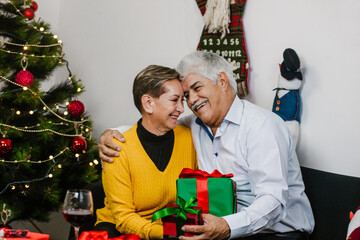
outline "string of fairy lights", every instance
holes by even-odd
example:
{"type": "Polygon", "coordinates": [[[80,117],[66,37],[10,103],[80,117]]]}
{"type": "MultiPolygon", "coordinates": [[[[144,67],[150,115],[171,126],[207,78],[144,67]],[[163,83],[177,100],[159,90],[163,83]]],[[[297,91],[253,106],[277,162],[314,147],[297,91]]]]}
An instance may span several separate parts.
{"type": "MultiPolygon", "coordinates": [[[[62,50],[63,45],[61,40],[58,40],[58,42],[54,44],[43,45],[37,44],[25,44],[13,43],[3,40],[0,39],[0,43],[1,43],[4,45],[10,45],[20,47],[25,51],[31,50],[29,49],[32,47],[42,48],[59,47],[60,49],[60,55],[50,55],[52,56],[42,55],[28,54],[25,52],[17,52],[9,50],[1,49],[0,50],[0,51],[5,52],[9,54],[21,55],[25,57],[47,58],[58,58],[60,59],[64,57],[62,50]]],[[[58,38],[57,37],[57,35],[53,35],[54,39],[58,38]]]]}
{"type": "MultiPolygon", "coordinates": [[[[10,125],[11,124],[0,123],[0,133],[4,138],[7,132],[3,129],[11,129],[27,133],[43,133],[45,132],[54,134],[65,137],[82,137],[86,133],[90,140],[91,139],[92,131],[91,127],[83,125],[90,120],[81,118],[81,121],[76,121],[65,118],[59,114],[59,109],[64,107],[63,115],[67,117],[68,113],[65,107],[58,104],[55,105],[55,111],[47,105],[37,92],[33,91],[29,86],[25,86],[9,79],[5,76],[0,75],[0,82],[3,81],[14,85],[18,87],[20,91],[28,91],[43,104],[42,110],[47,111],[62,121],[58,123],[54,123],[50,121],[45,122],[48,124],[69,126],[70,123],[74,128],[75,134],[62,133],[49,128],[41,128],[41,124],[37,124],[33,126],[25,126],[21,127],[10,125]]],[[[58,40],[58,36],[49,32],[42,26],[36,26],[32,23],[29,22],[29,26],[44,35],[52,35],[52,37],[56,43],[50,44],[43,44],[14,43],[0,38],[0,51],[4,52],[8,54],[13,54],[23,56],[20,63],[25,71],[28,63],[28,58],[57,58],[60,64],[64,61],[68,64],[64,59],[63,44],[61,40],[58,40]],[[59,54],[45,55],[40,55],[29,53],[32,48],[52,48],[55,47],[59,48],[57,52],[59,54]],[[14,47],[20,47],[19,51],[3,49],[6,45],[14,47]]],[[[0,195],[8,189],[15,190],[17,185],[21,185],[27,189],[30,188],[30,183],[41,181],[53,177],[52,171],[55,167],[62,168],[59,157],[71,148],[66,147],[57,153],[58,154],[50,155],[47,159],[39,160],[31,160],[31,147],[29,150],[30,154],[23,159],[8,160],[0,159],[0,163],[13,164],[20,164],[24,163],[35,164],[40,164],[52,161],[52,164],[47,171],[44,176],[34,179],[19,181],[14,181],[9,183],[0,191],[0,195]]],[[[22,13],[11,0],[6,1],[13,6],[18,14],[24,17],[25,21],[28,21],[22,13]]],[[[98,165],[99,163],[97,159],[95,159],[88,164],[91,166],[98,165]]],[[[18,115],[24,114],[21,110],[11,109],[18,115]]],[[[69,74],[68,80],[72,80],[73,77],[67,64],[67,67],[69,74]]],[[[26,114],[33,115],[36,110],[34,109],[26,112],[26,114]]],[[[79,160],[80,153],[76,152],[75,157],[79,160]]],[[[76,90],[78,93],[82,92],[82,88],[80,87],[76,90]]],[[[68,106],[69,102],[64,103],[68,106]]]]}
{"type": "MultiPolygon", "coordinates": [[[[42,99],[39,94],[38,94],[29,88],[21,85],[8,79],[5,77],[0,75],[0,79],[1,79],[7,82],[22,88],[25,91],[30,91],[43,105],[43,110],[47,110],[58,118],[66,122],[72,123],[76,126],[81,125],[81,127],[83,123],[89,121],[85,119],[83,119],[80,121],[75,121],[64,118],[52,110],[42,99]]],[[[16,128],[15,126],[7,125],[6,126],[10,127],[20,131],[29,132],[33,132],[31,133],[38,132],[42,132],[46,131],[46,129],[38,130],[37,131],[33,130],[28,130],[25,128],[16,128]]],[[[47,130],[59,135],[64,136],[74,137],[75,136],[80,136],[77,132],[77,128],[75,128],[77,134],[70,135],[66,134],[62,134],[53,130],[49,129],[47,129],[47,130]]],[[[16,114],[19,115],[21,114],[21,110],[16,110],[16,114]]],[[[68,115],[68,111],[64,111],[63,115],[68,115]]],[[[29,113],[31,115],[33,114],[33,110],[30,110],[29,113]]],[[[90,128],[88,128],[84,131],[89,132],[90,128]]],[[[55,108],[59,109],[59,105],[56,105],[55,108]]],[[[79,93],[79,89],[81,92],[81,87],[77,90],[79,93]]],[[[4,124],[0,124],[0,126],[3,125],[5,126],[5,125],[4,124]]]]}

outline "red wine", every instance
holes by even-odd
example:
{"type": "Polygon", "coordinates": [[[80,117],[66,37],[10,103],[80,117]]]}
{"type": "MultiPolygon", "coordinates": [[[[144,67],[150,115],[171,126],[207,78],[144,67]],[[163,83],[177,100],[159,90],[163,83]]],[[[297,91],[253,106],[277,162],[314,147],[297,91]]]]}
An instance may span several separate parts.
{"type": "Polygon", "coordinates": [[[64,216],[66,221],[70,223],[72,225],[76,227],[80,227],[84,225],[85,223],[91,219],[92,213],[90,210],[67,210],[63,211],[63,213],[64,216]]]}

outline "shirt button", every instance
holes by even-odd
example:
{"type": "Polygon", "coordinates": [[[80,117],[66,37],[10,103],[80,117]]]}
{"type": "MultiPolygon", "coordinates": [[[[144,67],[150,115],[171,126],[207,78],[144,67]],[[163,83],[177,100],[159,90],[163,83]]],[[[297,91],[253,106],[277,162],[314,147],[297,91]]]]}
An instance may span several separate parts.
{"type": "Polygon", "coordinates": [[[274,109],[277,111],[279,111],[280,108],[278,106],[274,109]]]}
{"type": "Polygon", "coordinates": [[[277,100],[277,105],[280,105],[280,100],[277,100]]]}

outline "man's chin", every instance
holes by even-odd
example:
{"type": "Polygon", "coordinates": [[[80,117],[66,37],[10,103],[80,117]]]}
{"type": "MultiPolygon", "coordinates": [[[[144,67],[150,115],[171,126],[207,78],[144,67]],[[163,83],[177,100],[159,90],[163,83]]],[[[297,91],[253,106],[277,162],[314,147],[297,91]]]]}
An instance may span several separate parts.
{"type": "Polygon", "coordinates": [[[205,125],[208,121],[208,119],[206,115],[205,114],[201,114],[197,113],[195,114],[205,125]]]}

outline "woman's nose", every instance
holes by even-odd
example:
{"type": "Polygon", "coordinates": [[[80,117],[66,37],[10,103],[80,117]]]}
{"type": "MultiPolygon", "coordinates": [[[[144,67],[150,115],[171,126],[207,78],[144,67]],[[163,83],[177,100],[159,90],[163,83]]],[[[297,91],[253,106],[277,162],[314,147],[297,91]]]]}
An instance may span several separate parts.
{"type": "Polygon", "coordinates": [[[185,112],[184,111],[183,101],[180,100],[177,105],[177,111],[179,111],[181,113],[185,112]]]}

